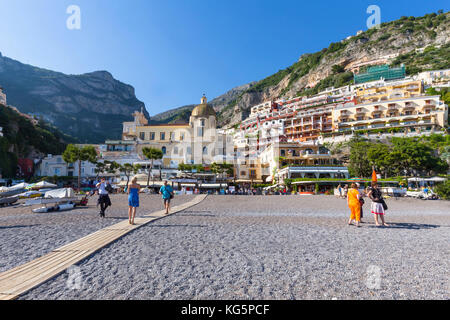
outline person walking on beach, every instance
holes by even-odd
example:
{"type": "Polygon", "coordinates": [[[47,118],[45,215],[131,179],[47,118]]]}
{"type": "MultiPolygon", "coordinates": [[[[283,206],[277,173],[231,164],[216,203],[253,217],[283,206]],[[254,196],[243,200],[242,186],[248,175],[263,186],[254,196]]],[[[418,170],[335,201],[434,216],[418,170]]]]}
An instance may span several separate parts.
{"type": "Polygon", "coordinates": [[[136,214],[136,210],[139,206],[139,193],[141,188],[139,184],[137,184],[137,177],[133,177],[132,181],[131,179],[131,184],[127,186],[128,200],[129,208],[128,212],[129,218],[129,223],[134,226],[134,221],[136,214]]]}
{"type": "Polygon", "coordinates": [[[339,184],[338,186],[339,198],[342,198],[342,187],[340,183],[339,184]]]}
{"type": "Polygon", "coordinates": [[[348,185],[346,184],[343,189],[344,189],[344,198],[347,198],[348,190],[348,185]]]}
{"type": "Polygon", "coordinates": [[[358,183],[356,183],[357,188],[360,193],[360,199],[359,197],[360,207],[361,207],[360,210],[360,215],[361,221],[359,222],[362,222],[363,214],[363,206],[365,202],[365,200],[363,199],[365,195],[364,191],[359,191],[360,189],[360,184],[358,183]]]}
{"type": "Polygon", "coordinates": [[[368,196],[372,201],[371,207],[371,211],[374,215],[375,222],[376,226],[380,226],[380,224],[378,220],[378,216],[380,216],[382,223],[383,226],[389,226],[385,221],[384,217],[385,211],[384,205],[385,206],[384,200],[376,182],[372,182],[372,187],[368,194],[368,196]]]}
{"type": "Polygon", "coordinates": [[[108,181],[107,183],[105,178],[102,178],[101,181],[96,186],[98,189],[99,198],[98,199],[98,205],[100,205],[101,210],[99,214],[103,219],[105,216],[105,211],[107,207],[111,206],[111,199],[110,201],[108,189],[110,190],[112,189],[108,181]]]}
{"type": "Polygon", "coordinates": [[[359,191],[355,183],[352,183],[351,188],[347,193],[347,197],[348,205],[351,211],[350,220],[349,218],[348,225],[352,225],[354,221],[356,222],[356,226],[359,227],[360,221],[361,206],[360,201],[359,202],[361,196],[359,191]]]}
{"type": "Polygon", "coordinates": [[[167,181],[168,180],[164,181],[164,185],[160,188],[159,192],[162,196],[164,203],[164,204],[166,211],[165,215],[169,214],[170,206],[170,202],[173,197],[174,197],[172,188],[170,185],[169,186],[167,181]]]}

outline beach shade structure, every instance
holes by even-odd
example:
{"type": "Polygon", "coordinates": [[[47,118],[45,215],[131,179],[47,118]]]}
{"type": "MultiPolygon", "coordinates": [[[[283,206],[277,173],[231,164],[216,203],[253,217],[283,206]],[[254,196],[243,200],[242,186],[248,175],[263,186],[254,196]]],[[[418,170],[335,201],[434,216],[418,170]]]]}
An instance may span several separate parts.
{"type": "Polygon", "coordinates": [[[375,170],[373,170],[372,177],[372,182],[377,182],[377,175],[375,170]]]}
{"type": "Polygon", "coordinates": [[[57,185],[50,183],[46,181],[42,181],[36,184],[31,188],[36,190],[47,188],[56,188],[57,186],[57,185]]]}

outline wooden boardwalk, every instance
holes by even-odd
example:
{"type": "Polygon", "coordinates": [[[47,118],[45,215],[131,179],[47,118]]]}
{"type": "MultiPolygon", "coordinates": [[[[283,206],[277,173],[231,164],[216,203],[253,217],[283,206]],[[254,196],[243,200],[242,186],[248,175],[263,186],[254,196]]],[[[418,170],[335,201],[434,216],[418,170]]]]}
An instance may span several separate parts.
{"type": "MultiPolygon", "coordinates": [[[[135,225],[130,225],[127,220],[105,228],[91,234],[73,242],[54,250],[46,255],[2,273],[0,273],[0,300],[13,300],[37,286],[53,278],[64,271],[71,266],[90,256],[97,251],[132,231],[155,220],[166,217],[164,209],[151,214],[141,217],[135,219],[135,225]]],[[[207,195],[199,195],[192,200],[171,209],[171,215],[184,210],[197,204],[205,199],[207,195]]]]}

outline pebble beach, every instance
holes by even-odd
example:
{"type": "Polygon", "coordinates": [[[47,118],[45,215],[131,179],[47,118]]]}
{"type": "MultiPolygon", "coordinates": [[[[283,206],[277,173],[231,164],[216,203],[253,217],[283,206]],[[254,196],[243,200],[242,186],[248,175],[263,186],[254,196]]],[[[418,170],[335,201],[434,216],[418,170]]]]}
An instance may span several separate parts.
{"type": "MultiPolygon", "coordinates": [[[[349,213],[345,200],[331,196],[220,196],[212,195],[194,207],[139,228],[78,263],[80,284],[77,288],[68,286],[69,273],[65,272],[33,289],[19,298],[24,300],[41,299],[125,300],[130,299],[155,300],[190,299],[269,299],[290,300],[313,299],[450,299],[450,201],[427,201],[407,198],[389,199],[386,220],[391,227],[376,227],[370,211],[370,201],[365,202],[362,228],[346,225],[349,213]]],[[[99,219],[95,196],[88,207],[60,213],[32,214],[30,207],[0,208],[0,273],[41,256],[58,247],[127,218],[126,195],[114,195],[105,219],[99,219]]],[[[142,195],[138,216],[163,209],[159,195],[142,195]]],[[[173,206],[189,201],[193,196],[175,196],[173,206]]]]}

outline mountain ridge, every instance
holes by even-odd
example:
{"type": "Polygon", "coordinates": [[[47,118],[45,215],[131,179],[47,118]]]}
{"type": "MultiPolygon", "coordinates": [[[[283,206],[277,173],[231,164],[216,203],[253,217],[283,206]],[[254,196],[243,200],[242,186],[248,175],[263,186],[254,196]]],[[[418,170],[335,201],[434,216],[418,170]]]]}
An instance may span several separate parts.
{"type": "Polygon", "coordinates": [[[65,133],[78,138],[80,142],[93,143],[103,143],[107,139],[115,138],[120,140],[122,131],[121,122],[132,120],[132,113],[143,108],[146,115],[145,104],[136,98],[134,87],[115,79],[110,72],[103,70],[76,75],[70,75],[25,64],[0,54],[0,84],[7,95],[8,103],[16,107],[22,112],[43,119],[59,128],[65,133]]]}

